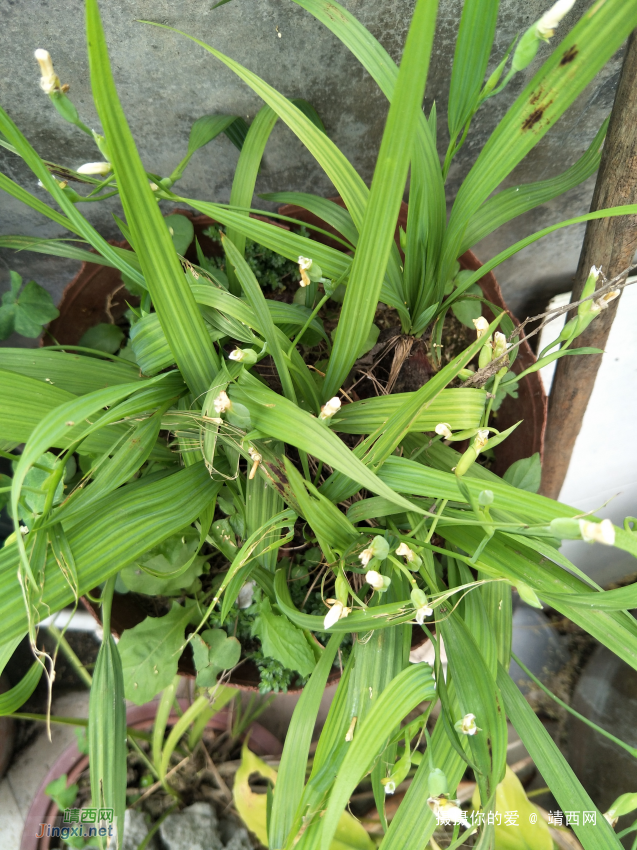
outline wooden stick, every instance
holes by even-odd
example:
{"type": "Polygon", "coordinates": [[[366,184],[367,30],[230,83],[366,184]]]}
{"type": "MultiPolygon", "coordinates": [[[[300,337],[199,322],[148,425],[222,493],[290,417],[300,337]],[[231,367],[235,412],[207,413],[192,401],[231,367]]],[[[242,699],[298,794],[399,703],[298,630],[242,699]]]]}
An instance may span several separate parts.
{"type": "MultiPolygon", "coordinates": [[[[563,357],[557,361],[549,402],[549,409],[544,452],[541,494],[558,499],[567,472],[575,442],[592,392],[602,355],[563,357]]],[[[637,29],[629,38],[590,210],[637,203],[637,29]]],[[[637,216],[622,216],[588,222],[571,300],[578,301],[592,265],[601,266],[608,280],[629,267],[637,247],[637,216]]],[[[609,305],[577,340],[577,347],[589,346],[604,349],[619,303],[620,297],[609,305]]]]}

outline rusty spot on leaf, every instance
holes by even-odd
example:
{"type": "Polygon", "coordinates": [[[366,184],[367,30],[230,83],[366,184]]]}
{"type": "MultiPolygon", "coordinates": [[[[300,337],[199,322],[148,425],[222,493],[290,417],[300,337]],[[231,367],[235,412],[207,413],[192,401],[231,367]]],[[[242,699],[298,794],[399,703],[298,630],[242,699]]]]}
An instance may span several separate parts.
{"type": "Polygon", "coordinates": [[[560,61],[560,66],[564,66],[571,63],[577,56],[579,51],[576,45],[571,45],[567,51],[565,52],[560,61]]]}
{"type": "Polygon", "coordinates": [[[522,131],[526,131],[532,129],[536,124],[540,122],[544,114],[547,105],[540,107],[536,109],[527,117],[522,125],[522,131]]]}

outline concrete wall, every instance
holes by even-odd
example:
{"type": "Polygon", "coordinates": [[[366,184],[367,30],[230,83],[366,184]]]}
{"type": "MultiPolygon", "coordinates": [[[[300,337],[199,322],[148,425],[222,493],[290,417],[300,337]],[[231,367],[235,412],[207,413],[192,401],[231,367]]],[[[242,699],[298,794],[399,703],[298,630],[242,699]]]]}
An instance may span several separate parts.
{"type": "MultiPolygon", "coordinates": [[[[118,91],[145,163],[152,172],[169,173],[184,154],[191,123],[205,113],[232,113],[252,118],[261,105],[256,95],[213,57],[180,36],[135,22],[142,18],[172,25],[198,36],[254,70],[288,96],[303,96],[318,108],[330,135],[368,181],[371,177],[388,105],[373,82],[336,38],[291,0],[236,0],[212,11],[213,0],[189,0],[179,3],[162,0],[110,0],[101,4],[118,91]]],[[[62,82],[71,84],[70,95],[88,126],[99,127],[90,92],[81,0],[0,0],[0,102],[43,157],[71,167],[99,158],[91,140],[59,117],[39,87],[39,71],[32,52],[40,46],[50,51],[62,82]]],[[[567,168],[584,152],[612,105],[622,55],[617,55],[519,168],[510,183],[548,178],[567,168]]],[[[577,263],[584,228],[576,226],[540,242],[504,264],[497,273],[506,297],[519,314],[532,299],[567,289],[577,263]]],[[[257,191],[300,190],[328,194],[333,190],[320,168],[285,126],[277,126],[269,143],[257,191]]],[[[196,154],[179,186],[183,195],[227,202],[238,152],[224,136],[196,154]]],[[[441,0],[437,35],[426,96],[427,109],[435,99],[439,117],[439,150],[444,155],[447,139],[444,117],[461,0],[441,0]]],[[[595,178],[566,195],[502,228],[475,248],[481,259],[487,259],[512,242],[545,225],[587,211],[595,178]]],[[[342,0],[364,23],[398,61],[414,0],[342,0]]],[[[448,183],[450,201],[493,127],[538,65],[538,61],[477,115],[469,138],[452,169],[448,183]]],[[[9,267],[35,279],[58,297],[78,264],[42,255],[1,251],[0,289],[7,289],[9,267]]],[[[527,27],[551,4],[546,0],[502,0],[493,57],[497,62],[516,33],[527,27]]],[[[57,227],[6,196],[0,198],[0,233],[45,236],[63,235],[57,227]]],[[[82,210],[106,237],[118,236],[111,214],[116,204],[84,204],[82,210]]],[[[46,200],[19,159],[0,148],[0,166],[4,172],[46,200]]],[[[562,35],[590,3],[580,0],[562,26],[562,35]]]]}

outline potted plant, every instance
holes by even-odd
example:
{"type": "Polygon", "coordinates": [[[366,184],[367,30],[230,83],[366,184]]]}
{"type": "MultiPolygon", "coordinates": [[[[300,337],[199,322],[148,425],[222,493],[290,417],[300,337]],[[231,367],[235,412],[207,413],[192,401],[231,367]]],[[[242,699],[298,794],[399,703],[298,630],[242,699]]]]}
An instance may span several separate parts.
{"type": "MultiPolygon", "coordinates": [[[[137,701],[173,678],[179,652],[190,644],[200,687],[214,687],[218,674],[237,661],[235,638],[222,629],[247,594],[258,595],[255,626],[265,654],[304,664],[310,675],[292,721],[266,819],[270,847],[329,848],[351,792],[369,771],[382,820],[384,800],[418,762],[412,783],[383,839],[383,847],[424,847],[440,819],[466,825],[453,793],[468,764],[475,773],[483,815],[481,841],[492,847],[497,789],[504,777],[508,715],[564,811],[586,808],[575,830],[584,847],[614,846],[616,838],[507,674],[510,652],[512,585],[531,604],[549,603],[633,665],[636,636],[625,613],[633,589],[603,592],[559,553],[560,540],[572,537],[637,553],[637,540],[629,524],[622,529],[530,492],[535,463],[524,461],[504,480],[476,461],[507,438],[515,440],[515,427],[500,431],[490,420],[499,389],[512,390],[523,375],[509,375],[517,332],[503,313],[474,317],[477,337],[446,364],[432,351],[439,369],[419,390],[349,401],[347,377],[369,343],[379,300],[397,312],[405,339],[430,331],[434,348],[451,305],[483,298],[469,289],[505,256],[466,274],[457,267],[468,237],[558,191],[555,183],[488,198],[501,181],[564,111],[637,23],[637,2],[594,3],[519,95],[488,142],[458,193],[449,222],[445,223],[442,188],[447,169],[479,106],[533,59],[540,39],[549,38],[573,3],[560,0],[526,31],[483,86],[498,4],[492,0],[465,4],[459,33],[449,115],[453,142],[441,168],[433,142],[436,118],[421,111],[437,8],[435,0],[417,2],[399,70],[359,23],[335,2],[300,0],[350,46],[386,92],[391,106],[370,190],[324,133],[295,106],[246,69],[201,42],[196,43],[235,70],[267,103],[244,142],[231,207],[179,197],[170,178],[156,180],[144,170],[119,103],[95,0],[87,0],[87,31],[93,92],[104,134],[96,138],[104,159],[104,185],[122,197],[129,250],[110,245],[94,231],[8,116],[0,111],[0,131],[26,161],[64,212],[52,214],[143,290],[132,336],[138,368],[48,350],[15,356],[12,367],[0,376],[11,396],[12,437],[27,430],[9,494],[16,535],[0,554],[0,613],[6,650],[27,631],[34,642],[38,619],[98,587],[104,636],[91,691],[89,738],[93,800],[121,811],[123,755],[109,743],[124,737],[124,692],[137,701]],[[296,132],[331,177],[347,209],[317,197],[294,198],[342,234],[347,252],[249,217],[248,210],[267,131],[276,114],[296,132]],[[132,563],[153,580],[183,581],[209,538],[231,563],[207,588],[208,595],[170,602],[116,644],[110,635],[115,584],[132,563]],[[224,225],[227,288],[213,269],[181,263],[157,204],[158,198],[188,205],[224,225]],[[296,305],[267,298],[243,255],[245,237],[298,262],[301,283],[296,305]],[[296,603],[293,566],[277,564],[276,550],[295,539],[312,542],[322,556],[312,575],[325,601],[317,614],[296,603]],[[344,673],[306,780],[306,763],[320,698],[340,650],[344,673]],[[343,299],[321,362],[301,343],[333,296],[343,299]],[[213,534],[222,499],[231,511],[245,509],[245,542],[231,551],[231,534],[213,534]],[[412,624],[420,626],[436,647],[436,668],[408,662],[412,624]],[[409,215],[399,254],[394,235],[409,165],[412,169],[409,215]],[[153,562],[163,544],[184,538],[186,558],[153,562]],[[77,488],[65,495],[62,480],[76,455],[84,466],[77,488]],[[443,709],[431,735],[425,725],[436,697],[443,709]],[[441,638],[448,658],[446,683],[439,666],[441,638]],[[216,344],[222,337],[238,341],[229,352],[216,344]],[[344,659],[340,644],[349,635],[353,648],[344,659]]],[[[531,369],[571,352],[570,344],[615,294],[613,281],[596,290],[600,273],[594,269],[576,315],[557,342],[531,369]]],[[[45,65],[45,86],[62,112],[77,120],[52,68],[45,65]]],[[[0,186],[44,212],[32,196],[3,177],[0,186]]],[[[580,217],[635,213],[626,207],[580,217]]]]}
{"type": "MultiPolygon", "coordinates": [[[[242,709],[240,694],[233,688],[219,687],[212,698],[202,697],[190,701],[176,698],[178,680],[165,689],[158,701],[127,709],[127,745],[126,815],[128,846],[156,846],[155,834],[164,830],[169,837],[183,824],[199,821],[210,842],[237,850],[248,850],[253,845],[231,806],[241,807],[248,790],[242,785],[241,756],[263,764],[259,756],[275,762],[281,751],[281,743],[255,720],[267,703],[254,702],[242,709]],[[239,782],[233,786],[238,771],[239,782]],[[185,820],[179,813],[185,810],[185,820]]],[[[25,819],[21,850],[46,850],[59,847],[79,848],[97,844],[101,822],[93,815],[86,721],[77,720],[76,741],[61,754],[42,781],[25,819]]],[[[69,721],[52,716],[51,723],[69,721]]],[[[108,831],[111,821],[104,819],[104,828],[108,831]]]]}

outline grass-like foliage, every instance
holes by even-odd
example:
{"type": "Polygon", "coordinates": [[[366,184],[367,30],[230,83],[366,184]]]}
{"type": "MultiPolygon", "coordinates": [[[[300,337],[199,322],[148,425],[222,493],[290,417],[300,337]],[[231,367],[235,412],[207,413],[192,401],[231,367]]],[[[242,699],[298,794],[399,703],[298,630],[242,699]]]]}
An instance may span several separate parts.
{"type": "MultiPolygon", "coordinates": [[[[118,98],[96,0],[85,0],[90,77],[102,135],[88,130],[42,51],[42,85],[61,115],[94,138],[103,160],[73,172],[43,160],[1,108],[0,143],[25,161],[51,196],[50,206],[1,174],[0,188],[68,230],[71,239],[39,240],[4,235],[0,245],[101,262],[118,270],[141,304],[130,311],[132,326],[125,358],[101,351],[0,350],[1,448],[15,462],[12,480],[2,487],[16,531],[0,554],[0,661],[27,632],[35,648],[38,621],[87,594],[100,592],[106,633],[94,677],[88,740],[94,803],[123,812],[124,696],[142,703],[172,684],[181,654],[196,666],[199,710],[246,648],[270,688],[306,682],[288,734],[275,789],[268,797],[265,829],[272,849],[329,850],[352,791],[369,773],[384,827],[383,850],[424,849],[439,817],[454,822],[453,847],[466,826],[453,794],[468,765],[474,772],[484,813],[495,811],[498,785],[505,780],[508,716],[564,810],[597,810],[509,677],[513,586],[530,605],[548,603],[637,669],[636,588],[603,592],[558,551],[562,538],[578,538],[637,554],[637,538],[629,524],[620,529],[537,494],[540,458],[524,459],[501,479],[479,462],[516,430],[498,431],[493,400],[525,384],[511,371],[513,326],[505,314],[482,318],[479,278],[522,247],[561,226],[607,215],[636,214],[637,206],[606,210],[546,228],[506,250],[476,272],[460,271],[458,259],[471,244],[502,224],[580,183],[597,169],[606,124],[582,159],[554,179],[497,192],[499,186],[602,68],[637,24],[635,0],[595,0],[557,46],[504,115],[462,184],[447,220],[443,187],[450,164],[469,133],[473,117],[534,59],[541,38],[548,40],[571,4],[561,0],[514,43],[487,80],[499,0],[465,1],[456,47],[447,120],[452,141],[441,164],[436,147],[437,114],[422,111],[437,14],[437,0],[417,0],[399,69],[371,34],[335,0],[293,0],[333,31],[375,80],[391,104],[370,188],[328,136],[309,103],[289,100],[249,70],[192,35],[190,47],[231,68],[265,103],[250,126],[236,116],[204,116],[193,126],[187,153],[168,178],[145,170],[118,98]],[[249,216],[267,138],[279,118],[301,139],[335,186],[345,206],[308,194],[283,191],[268,199],[302,206],[325,224],[304,230],[249,216]],[[395,315],[403,351],[431,331],[433,366],[429,380],[409,392],[390,393],[401,363],[397,345],[393,376],[380,396],[355,399],[350,375],[360,357],[376,343],[379,302],[395,315]],[[241,150],[229,205],[182,198],[175,189],[192,155],[225,132],[241,150]],[[207,258],[185,220],[166,225],[158,200],[184,203],[218,221],[223,261],[207,258]],[[115,194],[122,200],[127,249],[109,245],[80,213],[81,204],[115,194]],[[154,597],[157,612],[114,642],[108,633],[118,591],[154,597]],[[435,354],[449,310],[478,333],[446,360],[435,354]],[[312,730],[328,675],[340,666],[340,685],[307,773],[312,730]],[[433,641],[437,668],[408,662],[413,634],[433,641]],[[409,775],[412,784],[389,825],[385,822],[384,799],[409,775]],[[406,228],[395,231],[409,171],[410,191],[406,228]],[[442,710],[431,734],[426,730],[430,709],[439,698],[442,710]],[[439,660],[443,640],[448,662],[446,681],[439,660]],[[182,257],[192,242],[198,263],[182,257]],[[287,278],[287,289],[279,292],[276,271],[287,278]],[[299,290],[286,300],[292,277],[299,290]]],[[[593,271],[577,315],[535,367],[572,352],[570,345],[613,295],[595,293],[598,273],[593,271]]],[[[596,823],[582,822],[574,829],[586,850],[620,847],[610,824],[597,812],[596,823]]],[[[52,316],[39,301],[31,316],[18,285],[3,310],[30,332],[52,316]]],[[[17,691],[1,697],[0,711],[12,711],[38,682],[35,666],[17,691]]],[[[484,818],[478,846],[494,847],[496,826],[484,818]]],[[[156,763],[164,781],[168,762],[158,751],[156,763]]]]}

